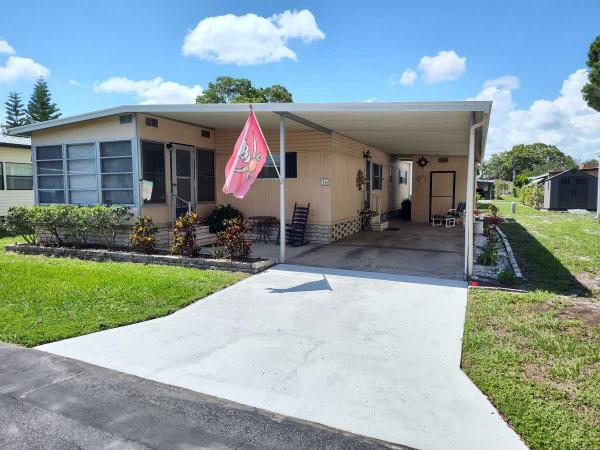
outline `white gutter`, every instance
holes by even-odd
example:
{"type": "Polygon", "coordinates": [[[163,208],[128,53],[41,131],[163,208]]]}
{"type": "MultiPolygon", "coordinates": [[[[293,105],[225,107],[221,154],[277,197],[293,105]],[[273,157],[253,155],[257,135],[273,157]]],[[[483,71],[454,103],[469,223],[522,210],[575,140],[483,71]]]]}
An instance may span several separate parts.
{"type": "Polygon", "coordinates": [[[465,274],[467,278],[473,274],[473,227],[474,213],[475,185],[475,130],[485,124],[485,119],[470,126],[469,141],[468,168],[467,179],[467,190],[465,218],[465,274]]]}

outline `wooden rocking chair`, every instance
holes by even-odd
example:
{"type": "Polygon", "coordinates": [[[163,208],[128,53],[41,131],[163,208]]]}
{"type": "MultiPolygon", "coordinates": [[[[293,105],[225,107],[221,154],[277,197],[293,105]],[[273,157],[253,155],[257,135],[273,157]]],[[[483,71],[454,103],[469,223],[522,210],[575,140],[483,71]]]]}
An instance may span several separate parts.
{"type": "MultiPolygon", "coordinates": [[[[305,235],[309,212],[310,203],[305,207],[299,206],[295,202],[293,215],[291,223],[285,225],[286,231],[287,244],[293,246],[299,246],[307,244],[309,242],[305,239],[305,235]]],[[[280,231],[278,231],[277,243],[280,243],[280,231]]]]}

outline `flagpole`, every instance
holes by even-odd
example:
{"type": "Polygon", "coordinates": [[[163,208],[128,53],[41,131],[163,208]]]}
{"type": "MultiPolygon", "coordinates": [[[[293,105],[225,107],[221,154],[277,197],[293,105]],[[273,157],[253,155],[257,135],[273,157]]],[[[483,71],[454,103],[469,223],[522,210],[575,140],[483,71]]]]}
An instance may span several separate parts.
{"type": "Polygon", "coordinates": [[[279,175],[280,181],[280,262],[281,264],[285,263],[286,231],[286,227],[285,222],[286,222],[285,207],[285,176],[286,172],[285,159],[285,115],[280,113],[280,128],[279,132],[280,136],[280,147],[279,151],[280,167],[280,171],[279,175]]]}

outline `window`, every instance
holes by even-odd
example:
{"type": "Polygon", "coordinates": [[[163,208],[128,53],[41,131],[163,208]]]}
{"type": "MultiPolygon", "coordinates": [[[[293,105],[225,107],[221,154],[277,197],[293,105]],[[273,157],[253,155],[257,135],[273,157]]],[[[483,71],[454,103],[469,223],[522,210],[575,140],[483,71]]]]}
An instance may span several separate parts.
{"type": "Polygon", "coordinates": [[[38,202],[42,204],[49,203],[65,203],[64,182],[63,152],[61,144],[53,146],[41,146],[35,148],[36,157],[38,196],[38,202]]]}
{"type": "Polygon", "coordinates": [[[406,186],[408,179],[408,172],[406,171],[399,170],[398,173],[398,184],[405,184],[406,186]]]}
{"type": "MultiPolygon", "coordinates": [[[[297,152],[286,152],[286,171],[285,178],[297,178],[297,152]]],[[[267,155],[267,159],[264,165],[257,178],[268,179],[278,178],[276,170],[271,157],[267,155]]],[[[279,168],[279,153],[273,154],[273,158],[279,168]]]]}
{"type": "Polygon", "coordinates": [[[119,116],[120,125],[121,124],[127,124],[132,123],[133,116],[130,114],[126,115],[123,115],[119,116]]]}
{"type": "Polygon", "coordinates": [[[214,151],[203,150],[197,149],[197,202],[210,201],[215,201],[215,196],[214,164],[214,151]]]}
{"type": "Polygon", "coordinates": [[[96,152],[96,147],[94,143],[67,145],[66,150],[68,202],[72,204],[95,204],[99,203],[98,190],[96,152]]]}
{"type": "MultiPolygon", "coordinates": [[[[32,164],[28,163],[15,163],[5,162],[6,182],[6,190],[32,190],[33,186],[32,164]]],[[[0,177],[2,176],[0,172],[0,177]]]]}
{"type": "Polygon", "coordinates": [[[204,138],[210,138],[210,132],[211,131],[202,129],[201,132],[201,137],[204,138]]]}
{"type": "Polygon", "coordinates": [[[373,163],[373,190],[381,190],[382,188],[382,165],[373,163]]]}
{"type": "Polygon", "coordinates": [[[0,162],[0,190],[4,190],[4,181],[3,168],[3,164],[4,163],[0,162]]]}
{"type": "Polygon", "coordinates": [[[165,161],[164,144],[146,141],[142,141],[142,163],[143,179],[153,183],[152,195],[150,200],[144,200],[144,204],[166,204],[165,166],[165,161]]]}
{"type": "Polygon", "coordinates": [[[118,141],[116,142],[104,142],[100,144],[100,158],[101,178],[102,202],[109,204],[121,204],[130,205],[134,204],[133,187],[133,169],[131,141],[118,141]]]}
{"type": "Polygon", "coordinates": [[[145,125],[149,127],[159,128],[158,127],[158,119],[154,118],[146,117],[145,120],[145,125]]]}

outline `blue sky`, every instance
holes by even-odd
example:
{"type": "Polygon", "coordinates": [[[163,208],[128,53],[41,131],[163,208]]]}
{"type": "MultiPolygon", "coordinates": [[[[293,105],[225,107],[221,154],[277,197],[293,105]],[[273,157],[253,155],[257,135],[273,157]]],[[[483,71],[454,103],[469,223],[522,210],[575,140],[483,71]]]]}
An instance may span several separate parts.
{"type": "Polygon", "coordinates": [[[218,75],[245,76],[259,86],[280,83],[292,91],[295,101],[385,101],[491,99],[495,102],[489,146],[491,152],[503,150],[516,143],[540,141],[556,144],[575,157],[586,158],[600,150],[600,114],[587,109],[577,93],[586,78],[585,65],[589,44],[599,33],[600,1],[552,2],[332,2],[319,2],[149,1],[94,2],[12,2],[10,15],[0,15],[0,59],[0,100],[12,89],[29,96],[36,75],[46,74],[54,98],[65,116],[126,103],[189,101],[218,75]]]}

